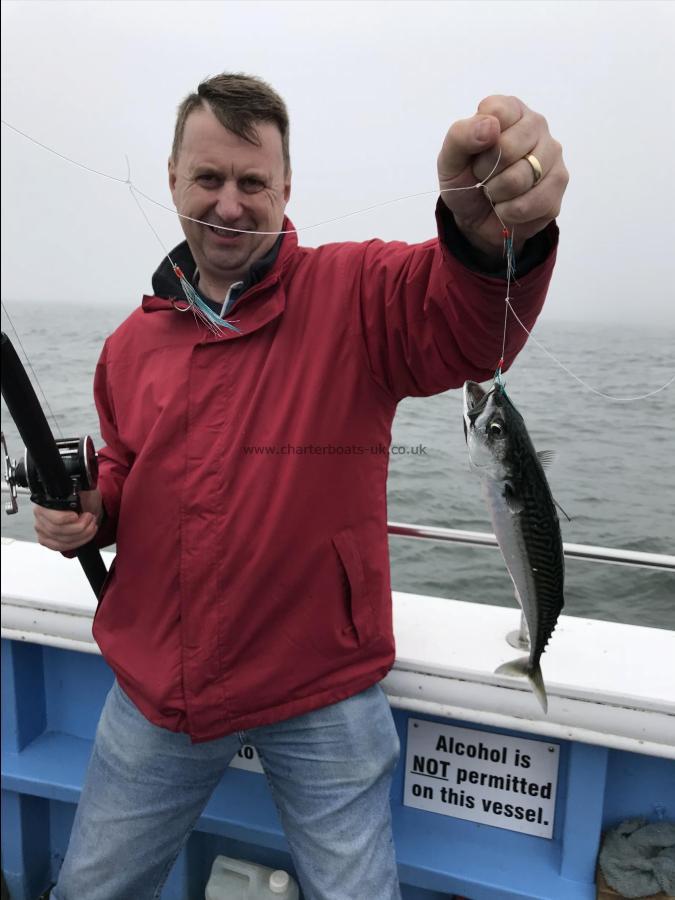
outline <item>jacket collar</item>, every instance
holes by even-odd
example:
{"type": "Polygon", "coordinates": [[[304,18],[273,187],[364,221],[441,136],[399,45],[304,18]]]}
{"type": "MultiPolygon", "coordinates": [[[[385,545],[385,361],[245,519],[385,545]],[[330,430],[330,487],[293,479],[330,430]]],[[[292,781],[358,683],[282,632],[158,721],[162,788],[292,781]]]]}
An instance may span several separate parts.
{"type": "MultiPolygon", "coordinates": [[[[272,268],[279,254],[285,235],[280,234],[277,240],[267,254],[262,258],[254,262],[237,289],[237,295],[242,294],[252,286],[262,281],[272,268]]],[[[152,285],[154,296],[169,299],[175,299],[183,296],[180,286],[168,257],[164,257],[152,278],[152,285]]],[[[180,268],[193,286],[197,287],[198,279],[198,273],[196,263],[187,242],[183,241],[171,251],[171,257],[180,268]]],[[[221,309],[222,303],[214,301],[202,294],[203,299],[215,308],[221,309]]]]}
{"type": "MultiPolygon", "coordinates": [[[[226,330],[224,334],[215,338],[204,328],[205,340],[233,339],[256,330],[282,313],[285,306],[285,291],[278,290],[269,298],[267,288],[276,285],[284,269],[292,257],[298,245],[297,235],[290,220],[285,216],[281,230],[289,233],[281,235],[269,253],[250,268],[245,282],[245,286],[227,315],[228,320],[233,321],[241,331],[237,332],[226,330]],[[233,318],[231,314],[235,308],[238,314],[233,318]],[[242,302],[241,293],[246,293],[242,302]]],[[[164,259],[154,274],[152,281],[154,294],[143,296],[142,308],[145,313],[185,308],[185,298],[181,287],[168,259],[164,259]]],[[[187,243],[183,242],[171,252],[172,259],[183,271],[188,280],[193,281],[196,269],[196,264],[187,243]]]]}

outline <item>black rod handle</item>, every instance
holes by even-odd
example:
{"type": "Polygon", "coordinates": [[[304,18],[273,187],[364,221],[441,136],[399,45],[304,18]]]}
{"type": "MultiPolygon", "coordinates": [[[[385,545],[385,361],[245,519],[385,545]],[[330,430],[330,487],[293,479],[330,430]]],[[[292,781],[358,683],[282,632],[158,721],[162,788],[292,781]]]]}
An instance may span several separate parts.
{"type": "Polygon", "coordinates": [[[91,541],[77,549],[76,553],[85,575],[97,599],[100,597],[102,588],[108,573],[104,562],[100,552],[93,541],[91,541]]]}

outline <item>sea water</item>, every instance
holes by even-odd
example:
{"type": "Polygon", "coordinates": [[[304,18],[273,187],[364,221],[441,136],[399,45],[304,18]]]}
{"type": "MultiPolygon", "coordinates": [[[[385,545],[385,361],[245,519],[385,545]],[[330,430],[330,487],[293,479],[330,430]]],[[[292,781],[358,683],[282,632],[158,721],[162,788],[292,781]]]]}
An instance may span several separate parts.
{"type": "MultiPolygon", "coordinates": [[[[627,403],[612,402],[585,390],[530,341],[506,377],[508,393],[522,414],[537,450],[553,450],[557,458],[547,474],[554,495],[572,521],[561,518],[563,541],[675,555],[675,385],[649,399],[627,403]]],[[[461,389],[432,397],[406,399],[400,404],[393,430],[388,489],[389,521],[491,532],[492,528],[476,477],[471,474],[463,432],[461,389]]],[[[62,303],[22,304],[4,301],[64,436],[91,433],[97,446],[101,444],[92,396],[93,371],[105,337],[132,311],[119,305],[85,307],[62,303]]],[[[647,393],[667,381],[675,370],[675,328],[658,325],[578,324],[543,321],[534,335],[573,371],[600,391],[620,396],[647,393]]],[[[498,550],[390,537],[392,580],[394,589],[495,605],[515,606],[511,582],[498,550]]],[[[566,560],[565,614],[650,626],[675,629],[675,574],[613,565],[566,560]]],[[[20,496],[21,513],[2,517],[2,535],[33,541],[31,503],[20,496]]],[[[3,426],[12,456],[19,456],[23,447],[3,404],[3,426]]],[[[3,312],[3,327],[24,357],[11,326],[3,312]]]]}

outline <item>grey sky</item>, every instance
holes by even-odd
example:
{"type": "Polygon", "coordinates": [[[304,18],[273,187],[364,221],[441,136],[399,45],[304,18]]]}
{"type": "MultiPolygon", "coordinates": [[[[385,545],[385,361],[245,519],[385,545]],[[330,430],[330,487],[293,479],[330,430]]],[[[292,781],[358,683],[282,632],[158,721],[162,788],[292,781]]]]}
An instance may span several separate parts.
{"type": "MultiPolygon", "coordinates": [[[[225,70],[255,73],[269,80],[287,100],[292,118],[293,197],[287,211],[298,228],[404,195],[436,188],[435,159],[448,126],[472,114],[481,98],[492,93],[514,94],[548,118],[552,133],[562,142],[571,180],[560,221],[562,236],[559,261],[545,314],[552,319],[633,319],[675,324],[672,264],[675,236],[671,166],[675,136],[672,87],[675,82],[675,2],[216,2],[8,2],[2,5],[2,118],[77,161],[124,179],[128,155],[134,182],[146,193],[170,206],[166,167],[176,105],[203,77],[225,70]]],[[[86,300],[136,306],[163,252],[125,188],[62,162],[2,127],[2,293],[3,299],[86,300]]],[[[434,235],[433,195],[396,204],[299,234],[304,245],[377,237],[415,242],[434,235]]],[[[169,248],[182,238],[176,217],[146,204],[146,212],[169,248]]]]}

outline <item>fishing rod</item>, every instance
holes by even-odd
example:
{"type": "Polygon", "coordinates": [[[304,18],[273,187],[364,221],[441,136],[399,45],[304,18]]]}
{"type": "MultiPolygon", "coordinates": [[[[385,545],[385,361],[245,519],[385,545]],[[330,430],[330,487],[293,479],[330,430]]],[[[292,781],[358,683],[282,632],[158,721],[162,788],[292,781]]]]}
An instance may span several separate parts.
{"type": "MultiPolygon", "coordinates": [[[[6,472],[5,476],[12,495],[7,507],[7,513],[17,512],[16,496],[18,486],[30,488],[32,502],[50,509],[81,511],[79,492],[83,490],[94,490],[97,482],[97,468],[96,455],[91,437],[55,440],[49,425],[23,365],[9,337],[2,331],[1,338],[1,392],[26,448],[23,460],[15,463],[9,458],[3,435],[2,441],[6,472]]],[[[74,551],[97,598],[108,573],[98,548],[92,541],[74,551]]]]}

